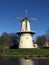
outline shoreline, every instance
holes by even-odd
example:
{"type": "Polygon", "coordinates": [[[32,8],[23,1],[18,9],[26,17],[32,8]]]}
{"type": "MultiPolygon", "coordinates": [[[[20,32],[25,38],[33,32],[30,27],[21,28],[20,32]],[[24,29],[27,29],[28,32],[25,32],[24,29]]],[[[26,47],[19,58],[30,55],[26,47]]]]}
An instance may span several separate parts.
{"type": "Polygon", "coordinates": [[[20,58],[29,59],[33,59],[31,60],[36,59],[49,59],[49,58],[48,54],[47,56],[41,55],[19,55],[13,54],[15,55],[9,54],[0,54],[0,57],[6,57],[10,58],[8,57],[13,58],[11,57],[16,58],[20,58]]]}

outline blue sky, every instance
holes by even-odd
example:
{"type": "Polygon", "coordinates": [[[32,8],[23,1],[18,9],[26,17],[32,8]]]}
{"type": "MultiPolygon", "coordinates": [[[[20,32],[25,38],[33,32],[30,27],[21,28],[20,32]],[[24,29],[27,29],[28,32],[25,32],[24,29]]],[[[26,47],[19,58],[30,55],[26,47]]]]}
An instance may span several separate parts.
{"type": "Polygon", "coordinates": [[[31,21],[31,27],[32,31],[35,31],[36,33],[33,37],[33,39],[37,39],[35,38],[40,35],[45,34],[47,30],[49,27],[49,0],[0,0],[0,35],[4,32],[13,33],[17,33],[15,32],[20,31],[20,24],[18,23],[22,20],[14,18],[14,16],[20,16],[25,17],[25,10],[27,7],[28,11],[28,17],[33,18],[31,17],[35,17],[39,19],[38,21],[31,21]]]}

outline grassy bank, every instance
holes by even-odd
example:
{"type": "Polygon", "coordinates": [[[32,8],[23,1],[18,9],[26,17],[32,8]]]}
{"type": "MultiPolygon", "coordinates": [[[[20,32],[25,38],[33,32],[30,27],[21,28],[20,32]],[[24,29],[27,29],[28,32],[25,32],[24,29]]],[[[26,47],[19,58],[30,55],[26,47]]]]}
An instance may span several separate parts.
{"type": "Polygon", "coordinates": [[[49,56],[49,49],[2,49],[4,50],[0,50],[0,55],[4,55],[7,56],[5,55],[15,56],[13,55],[17,56],[21,56],[25,55],[23,56],[28,55],[44,55],[42,56],[46,55],[49,56]]]}

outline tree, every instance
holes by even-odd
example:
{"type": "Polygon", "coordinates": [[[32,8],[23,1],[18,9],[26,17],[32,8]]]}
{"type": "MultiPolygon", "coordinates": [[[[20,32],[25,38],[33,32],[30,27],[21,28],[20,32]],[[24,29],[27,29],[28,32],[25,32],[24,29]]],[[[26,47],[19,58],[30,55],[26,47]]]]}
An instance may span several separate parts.
{"type": "Polygon", "coordinates": [[[5,32],[5,34],[4,32],[0,38],[0,45],[1,47],[0,48],[9,48],[10,44],[12,44],[12,42],[11,38],[10,38],[8,33],[5,32]]]}
{"type": "Polygon", "coordinates": [[[5,48],[3,49],[8,48],[15,48],[13,49],[18,48],[19,42],[19,36],[14,33],[11,33],[9,34],[5,32],[1,35],[3,36],[0,36],[0,48],[5,48]]]}
{"type": "Polygon", "coordinates": [[[38,36],[36,40],[36,42],[38,45],[38,46],[42,47],[45,42],[46,44],[46,40],[47,40],[45,35],[41,35],[43,36],[38,36]]]}
{"type": "Polygon", "coordinates": [[[10,33],[10,37],[12,40],[14,44],[9,47],[14,49],[18,48],[19,44],[19,36],[14,33],[10,33]]]}
{"type": "Polygon", "coordinates": [[[47,39],[47,42],[49,42],[49,27],[48,30],[47,30],[45,35],[47,39]]]}

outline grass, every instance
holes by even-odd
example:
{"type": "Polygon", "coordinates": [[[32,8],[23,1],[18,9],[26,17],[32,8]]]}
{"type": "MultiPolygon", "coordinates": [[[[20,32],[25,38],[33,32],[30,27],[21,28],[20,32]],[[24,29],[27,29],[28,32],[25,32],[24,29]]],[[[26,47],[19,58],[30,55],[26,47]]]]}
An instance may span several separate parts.
{"type": "Polygon", "coordinates": [[[4,49],[4,53],[3,50],[0,50],[0,54],[4,54],[17,55],[49,55],[49,49],[4,49]]]}

